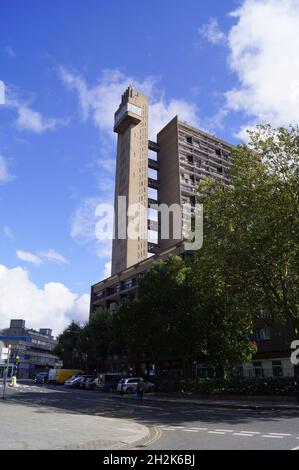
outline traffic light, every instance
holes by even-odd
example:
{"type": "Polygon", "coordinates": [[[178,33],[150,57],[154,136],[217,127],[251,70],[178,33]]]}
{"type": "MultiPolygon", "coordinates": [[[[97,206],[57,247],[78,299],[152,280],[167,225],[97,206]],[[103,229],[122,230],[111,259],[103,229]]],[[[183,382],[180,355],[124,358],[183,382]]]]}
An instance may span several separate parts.
{"type": "Polygon", "coordinates": [[[19,361],[20,357],[18,356],[17,355],[15,359],[14,374],[17,378],[18,377],[19,367],[19,361]]]}

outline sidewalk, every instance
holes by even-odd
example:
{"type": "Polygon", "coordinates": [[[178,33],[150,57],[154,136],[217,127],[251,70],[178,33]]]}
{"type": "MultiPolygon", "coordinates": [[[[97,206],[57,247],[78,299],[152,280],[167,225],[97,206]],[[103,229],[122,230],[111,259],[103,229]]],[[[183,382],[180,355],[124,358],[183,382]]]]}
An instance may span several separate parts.
{"type": "MultiPolygon", "coordinates": [[[[49,399],[49,403],[45,404],[45,398],[40,404],[37,394],[22,404],[20,392],[13,393],[9,390],[7,400],[0,400],[0,414],[1,418],[0,437],[0,450],[53,450],[57,449],[66,450],[98,450],[127,449],[148,441],[152,431],[147,427],[131,419],[108,417],[103,416],[99,413],[76,409],[76,397],[74,401],[74,406],[69,410],[63,402],[61,408],[52,406],[54,402],[59,401],[60,392],[55,392],[56,398],[52,395],[49,399]]],[[[26,386],[20,385],[21,390],[26,386]]],[[[50,392],[45,389],[45,393],[50,392]]]]}
{"type": "MultiPolygon", "coordinates": [[[[143,399],[147,402],[151,401],[178,404],[194,404],[200,406],[229,409],[243,409],[266,410],[290,410],[299,411],[299,405],[297,405],[296,397],[268,397],[264,396],[262,397],[254,396],[250,397],[246,396],[233,396],[211,397],[205,397],[193,395],[171,394],[145,394],[143,399]]],[[[136,400],[135,395],[124,395],[123,397],[113,394],[112,397],[119,396],[120,399],[136,400]]]]}

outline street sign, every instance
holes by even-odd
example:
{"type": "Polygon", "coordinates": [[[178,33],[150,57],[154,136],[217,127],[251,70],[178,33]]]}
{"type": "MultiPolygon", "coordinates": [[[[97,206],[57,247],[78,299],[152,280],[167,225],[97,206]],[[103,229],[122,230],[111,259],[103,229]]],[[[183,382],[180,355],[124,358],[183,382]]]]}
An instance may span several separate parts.
{"type": "Polygon", "coordinates": [[[7,360],[8,358],[9,352],[9,348],[3,347],[0,350],[0,359],[3,360],[7,360]]]}
{"type": "Polygon", "coordinates": [[[9,366],[9,362],[11,351],[11,345],[8,345],[8,347],[5,347],[1,346],[0,354],[1,358],[1,360],[6,360],[6,366],[3,372],[3,390],[2,399],[5,399],[6,397],[6,389],[8,370],[9,366]]]}

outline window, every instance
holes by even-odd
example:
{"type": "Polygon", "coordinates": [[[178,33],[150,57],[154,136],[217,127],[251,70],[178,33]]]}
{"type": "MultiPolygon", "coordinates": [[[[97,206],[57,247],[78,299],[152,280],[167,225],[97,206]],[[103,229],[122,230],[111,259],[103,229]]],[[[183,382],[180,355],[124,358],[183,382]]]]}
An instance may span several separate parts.
{"type": "Polygon", "coordinates": [[[186,139],[187,143],[192,145],[192,137],[191,136],[187,136],[186,139]]]}
{"type": "Polygon", "coordinates": [[[190,199],[190,204],[193,206],[195,206],[196,202],[196,196],[191,196],[190,199]]]}
{"type": "Polygon", "coordinates": [[[187,158],[188,162],[192,164],[193,164],[193,160],[194,162],[193,157],[192,155],[188,155],[187,158]]]}
{"type": "Polygon", "coordinates": [[[154,230],[148,230],[148,241],[149,243],[158,244],[158,232],[154,230]]]}
{"type": "Polygon", "coordinates": [[[264,377],[264,371],[262,366],[262,362],[260,361],[255,361],[253,362],[254,376],[257,377],[264,377]]]}
{"type": "Polygon", "coordinates": [[[260,328],[255,330],[255,339],[258,340],[262,341],[263,340],[270,340],[271,338],[271,331],[269,327],[265,327],[267,328],[260,328]]]}
{"type": "Polygon", "coordinates": [[[148,208],[148,220],[155,221],[157,222],[158,220],[158,212],[157,210],[152,208],[148,208]]]}
{"type": "Polygon", "coordinates": [[[149,159],[156,161],[158,160],[158,157],[157,152],[154,151],[149,149],[149,151],[148,155],[149,159]]]}
{"type": "Polygon", "coordinates": [[[123,290],[133,287],[133,280],[131,279],[124,281],[122,286],[123,288],[123,290]]]}
{"type": "Polygon", "coordinates": [[[221,156],[221,149],[217,148],[219,149],[215,149],[215,153],[219,156],[221,156]]]}
{"type": "Polygon", "coordinates": [[[149,167],[148,172],[148,177],[156,181],[158,180],[158,174],[157,170],[151,169],[149,167]]]}
{"type": "Polygon", "coordinates": [[[148,188],[148,198],[156,201],[158,200],[158,191],[156,189],[152,188],[148,188]]]}
{"type": "Polygon", "coordinates": [[[280,360],[274,360],[276,361],[272,361],[272,365],[273,377],[282,377],[283,375],[283,371],[282,364],[280,360]]]}

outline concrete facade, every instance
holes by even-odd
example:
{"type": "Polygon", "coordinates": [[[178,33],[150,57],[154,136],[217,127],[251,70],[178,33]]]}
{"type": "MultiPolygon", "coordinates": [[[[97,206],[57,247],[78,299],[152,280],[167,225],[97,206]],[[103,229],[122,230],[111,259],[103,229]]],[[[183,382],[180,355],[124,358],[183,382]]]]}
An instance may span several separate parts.
{"type": "MultiPolygon", "coordinates": [[[[114,131],[118,133],[117,159],[115,189],[115,208],[117,213],[117,198],[121,195],[127,196],[129,204],[139,203],[149,210],[146,219],[141,221],[144,232],[156,234],[155,240],[120,240],[116,238],[113,242],[112,259],[112,276],[91,286],[91,298],[90,315],[99,307],[112,311],[124,300],[135,300],[138,296],[138,285],[145,272],[150,269],[154,261],[168,258],[175,255],[183,257],[189,256],[184,247],[184,236],[185,219],[184,204],[190,204],[192,212],[196,203],[196,197],[199,193],[198,182],[210,177],[227,187],[230,183],[230,153],[233,148],[231,144],[179,120],[177,115],[158,133],[156,142],[148,141],[148,98],[129,87],[122,97],[121,105],[115,115],[115,124],[114,131]],[[181,208],[181,229],[178,237],[171,231],[172,221],[170,216],[170,237],[164,240],[161,235],[161,217],[150,212],[157,203],[170,207],[175,204],[181,208]]],[[[256,330],[252,338],[258,344],[258,352],[251,364],[241,365],[244,376],[274,375],[294,375],[294,368],[290,362],[291,326],[282,328],[278,325],[269,333],[263,322],[256,325],[256,330]]],[[[120,223],[115,223],[116,233],[128,225],[130,218],[126,215],[120,223]]]]}
{"type": "MultiPolygon", "coordinates": [[[[38,372],[46,370],[53,367],[60,362],[59,358],[52,353],[57,343],[57,342],[52,335],[52,330],[45,328],[38,331],[27,328],[24,320],[11,320],[9,328],[5,329],[0,332],[0,341],[4,342],[6,346],[11,345],[11,351],[10,362],[13,366],[18,362],[18,378],[24,379],[26,378],[30,378],[38,372]],[[17,361],[17,356],[20,359],[17,361]]],[[[4,364],[0,364],[0,376],[3,370],[4,364]]]]}
{"type": "Polygon", "coordinates": [[[139,223],[144,226],[140,227],[140,231],[144,236],[139,236],[136,240],[126,237],[124,230],[134,220],[134,215],[127,215],[124,210],[122,211],[119,205],[119,196],[125,196],[127,207],[131,206],[135,204],[140,204],[144,209],[145,214],[147,214],[148,202],[147,186],[148,176],[148,98],[145,96],[129,87],[123,95],[119,108],[115,114],[115,123],[114,130],[118,135],[115,186],[115,213],[119,215],[115,220],[115,237],[113,241],[112,260],[112,275],[127,268],[146,258],[148,250],[147,241],[147,216],[139,223]]]}

